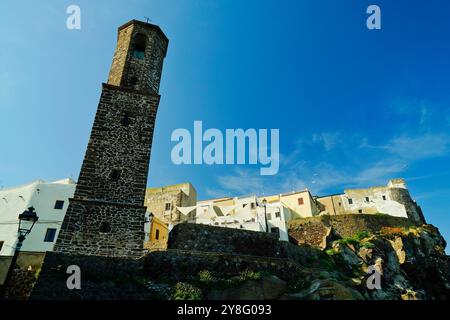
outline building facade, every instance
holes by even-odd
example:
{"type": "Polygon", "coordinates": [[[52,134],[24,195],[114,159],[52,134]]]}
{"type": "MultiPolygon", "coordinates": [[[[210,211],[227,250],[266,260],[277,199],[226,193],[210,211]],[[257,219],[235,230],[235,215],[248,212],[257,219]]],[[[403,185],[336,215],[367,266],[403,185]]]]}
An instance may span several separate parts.
{"type": "Polygon", "coordinates": [[[150,251],[154,251],[165,250],[167,249],[167,245],[169,233],[169,229],[168,225],[157,217],[147,211],[146,215],[145,232],[145,236],[144,249],[150,251]]]}
{"type": "Polygon", "coordinates": [[[319,214],[320,212],[316,202],[308,189],[303,190],[265,197],[268,202],[279,202],[285,207],[289,210],[289,220],[299,218],[303,218],[315,216],[319,214]]]}
{"type": "Polygon", "coordinates": [[[74,196],[70,200],[68,209],[55,246],[55,251],[62,253],[116,257],[139,257],[143,254],[145,208],[144,201],[152,141],[157,111],[160,99],[159,86],[164,59],[169,41],[159,27],[148,23],[132,20],[119,28],[116,47],[107,84],[103,83],[101,96],[74,196]]]}
{"type": "MultiPolygon", "coordinates": [[[[147,209],[142,231],[144,235],[142,239],[143,248],[150,251],[166,249],[168,237],[173,225],[184,222],[263,232],[278,232],[280,240],[288,241],[287,223],[291,220],[319,215],[364,214],[386,214],[410,219],[421,223],[425,222],[421,209],[411,197],[403,179],[392,179],[386,186],[372,187],[365,189],[346,189],[344,193],[313,198],[308,190],[264,197],[250,196],[221,198],[198,201],[195,189],[190,183],[185,183],[157,188],[147,188],[145,202],[147,209]],[[266,199],[266,206],[262,204],[266,199]]],[[[23,186],[0,190],[0,256],[12,256],[17,240],[18,214],[32,206],[36,209],[39,219],[31,234],[27,238],[22,248],[23,252],[41,252],[52,251],[70,201],[74,194],[76,185],[70,178],[49,183],[39,180],[23,186]]]]}
{"type": "Polygon", "coordinates": [[[42,180],[38,180],[26,185],[0,190],[0,256],[12,256],[16,247],[18,234],[18,215],[30,207],[34,207],[39,218],[32,231],[26,238],[21,249],[24,252],[41,252],[52,251],[66,213],[69,202],[69,198],[73,196],[76,184],[73,180],[68,179],[51,182],[46,182],[42,180]]]}
{"type": "Polygon", "coordinates": [[[407,218],[420,223],[425,223],[425,219],[420,207],[411,197],[404,180],[402,179],[391,179],[386,186],[378,186],[365,189],[346,189],[343,194],[338,194],[321,197],[317,197],[316,200],[321,210],[321,214],[337,215],[342,214],[375,214],[379,213],[399,217],[407,218]]]}
{"type": "Polygon", "coordinates": [[[263,232],[271,232],[278,233],[280,240],[288,241],[288,236],[286,224],[286,219],[290,219],[291,215],[290,210],[278,201],[267,201],[266,205],[263,204],[263,199],[253,195],[251,196],[229,198],[221,198],[201,201],[197,202],[195,223],[221,227],[240,229],[263,232]]]}
{"type": "Polygon", "coordinates": [[[183,183],[174,185],[155,188],[147,188],[145,195],[145,206],[147,207],[147,211],[166,224],[172,226],[178,223],[187,221],[191,222],[195,220],[195,211],[193,210],[186,215],[182,214],[177,208],[182,207],[188,207],[195,206],[197,202],[197,193],[194,187],[189,183],[183,183]]]}
{"type": "Polygon", "coordinates": [[[366,189],[346,189],[344,193],[318,197],[313,197],[308,189],[290,193],[260,197],[255,196],[245,197],[230,197],[205,200],[197,202],[195,223],[257,231],[271,231],[277,229],[280,234],[280,240],[288,240],[286,223],[292,220],[322,215],[361,214],[385,214],[393,216],[407,218],[420,223],[426,223],[421,209],[411,197],[403,179],[391,179],[386,186],[371,187],[366,189]],[[263,199],[267,201],[265,215],[261,205],[263,199]],[[267,228],[265,224],[267,220],[267,228]]]}

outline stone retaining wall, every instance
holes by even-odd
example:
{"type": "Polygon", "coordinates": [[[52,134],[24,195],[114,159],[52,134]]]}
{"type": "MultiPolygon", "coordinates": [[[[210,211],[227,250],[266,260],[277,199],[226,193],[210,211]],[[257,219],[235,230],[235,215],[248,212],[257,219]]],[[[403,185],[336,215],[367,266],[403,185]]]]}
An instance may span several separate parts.
{"type": "Polygon", "coordinates": [[[279,257],[286,257],[283,250],[281,242],[278,239],[278,234],[252,231],[194,224],[183,223],[175,226],[170,233],[168,243],[168,249],[174,249],[225,253],[229,253],[258,256],[279,257]]]}
{"type": "Polygon", "coordinates": [[[43,267],[39,276],[39,280],[36,284],[29,299],[38,300],[62,300],[77,299],[100,300],[104,299],[108,300],[119,299],[148,299],[150,293],[139,281],[141,266],[140,261],[123,258],[102,257],[96,256],[70,255],[61,253],[48,252],[45,258],[43,267]],[[81,290],[68,290],[66,281],[71,274],[67,274],[67,267],[71,265],[76,265],[80,267],[81,273],[81,290]]]}

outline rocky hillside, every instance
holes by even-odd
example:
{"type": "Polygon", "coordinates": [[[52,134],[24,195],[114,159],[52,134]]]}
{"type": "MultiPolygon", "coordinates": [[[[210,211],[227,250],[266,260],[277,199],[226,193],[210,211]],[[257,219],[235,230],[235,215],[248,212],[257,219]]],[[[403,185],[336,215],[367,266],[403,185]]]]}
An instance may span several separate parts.
{"type": "Polygon", "coordinates": [[[430,225],[424,225],[415,227],[404,228],[396,227],[384,227],[377,233],[360,232],[352,236],[331,241],[325,250],[326,254],[330,255],[341,273],[348,275],[366,299],[446,299],[450,298],[450,262],[449,257],[445,255],[445,242],[437,229],[430,225]],[[371,265],[381,273],[381,289],[368,290],[366,281],[368,269],[371,265]]]}
{"type": "Polygon", "coordinates": [[[450,299],[450,261],[444,250],[446,243],[436,228],[430,225],[416,226],[401,218],[363,216],[345,218],[339,217],[331,223],[332,217],[320,217],[315,219],[314,223],[324,223],[323,233],[313,229],[314,236],[307,235],[304,239],[319,239],[319,245],[276,243],[276,247],[267,248],[268,256],[262,256],[260,247],[252,242],[248,232],[244,236],[243,232],[221,229],[219,233],[231,232],[227,238],[209,238],[208,248],[214,247],[214,241],[221,241],[222,253],[201,251],[206,244],[199,244],[194,251],[190,250],[188,243],[195,243],[195,238],[208,236],[214,230],[210,227],[200,230],[175,230],[173,243],[177,243],[178,238],[183,238],[184,250],[178,248],[163,252],[149,254],[145,259],[144,270],[150,288],[164,289],[158,291],[164,299],[309,299],[319,300],[340,299],[404,299],[450,299]],[[381,285],[379,289],[369,289],[367,283],[371,274],[370,269],[380,272],[381,285]],[[236,237],[247,239],[246,253],[232,252],[236,237]],[[371,222],[372,227],[366,228],[360,221],[371,222]],[[252,246],[258,254],[253,255],[249,250],[252,246]],[[358,222],[350,226],[348,219],[358,222]]]}
{"type": "MultiPolygon", "coordinates": [[[[56,253],[48,253],[45,259],[46,269],[39,274],[40,280],[33,290],[30,299],[268,299],[305,300],[422,299],[450,299],[450,261],[444,250],[446,243],[436,228],[430,225],[414,225],[407,220],[380,215],[353,215],[331,217],[327,216],[304,219],[290,223],[291,243],[278,241],[276,235],[272,234],[191,224],[179,224],[172,230],[167,251],[149,253],[139,260],[85,256],[73,256],[56,253]],[[80,266],[82,273],[82,290],[67,290],[67,266],[74,264],[80,266]],[[373,283],[374,272],[378,272],[380,281],[378,289],[366,284],[373,283]]],[[[24,290],[10,290],[9,299],[28,297],[24,290]]],[[[27,279],[26,285],[14,284],[16,288],[27,288],[32,286],[27,279]]]]}

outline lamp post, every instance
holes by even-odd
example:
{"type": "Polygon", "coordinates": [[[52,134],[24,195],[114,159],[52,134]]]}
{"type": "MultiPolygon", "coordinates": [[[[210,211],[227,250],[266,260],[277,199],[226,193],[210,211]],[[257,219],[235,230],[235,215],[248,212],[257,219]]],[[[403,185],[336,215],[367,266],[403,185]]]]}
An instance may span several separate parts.
{"type": "Polygon", "coordinates": [[[3,295],[4,296],[7,284],[10,279],[13,270],[15,269],[18,256],[24,241],[26,237],[31,231],[38,219],[38,217],[35,211],[34,207],[29,207],[28,209],[18,216],[19,221],[18,232],[18,240],[11,263],[9,267],[7,275],[4,282],[3,295]]]}
{"type": "Polygon", "coordinates": [[[264,198],[262,201],[264,208],[264,216],[265,220],[266,232],[269,232],[268,228],[267,213],[267,209],[266,211],[267,205],[267,200],[264,198]]]}

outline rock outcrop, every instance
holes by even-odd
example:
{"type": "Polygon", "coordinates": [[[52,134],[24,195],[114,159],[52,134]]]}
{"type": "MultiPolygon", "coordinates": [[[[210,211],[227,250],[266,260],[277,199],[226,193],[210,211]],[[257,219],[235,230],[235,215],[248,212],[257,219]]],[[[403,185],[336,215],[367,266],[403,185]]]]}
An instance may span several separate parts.
{"type": "Polygon", "coordinates": [[[437,229],[430,225],[422,225],[422,226],[406,228],[386,227],[374,234],[367,233],[359,238],[343,238],[332,241],[327,252],[333,259],[340,270],[360,284],[358,289],[366,299],[401,299],[405,300],[418,299],[450,299],[450,266],[449,259],[444,250],[446,245],[445,241],[437,229]],[[367,286],[367,275],[371,266],[381,274],[381,288],[370,290],[367,286]]]}
{"type": "MultiPolygon", "coordinates": [[[[381,216],[360,215],[356,217],[319,217],[315,220],[301,221],[292,234],[296,236],[294,243],[275,244],[276,250],[268,246],[266,258],[260,250],[253,256],[250,251],[243,255],[238,251],[234,251],[235,242],[224,239],[222,245],[229,243],[228,249],[213,253],[214,241],[220,241],[218,234],[207,244],[197,245],[192,252],[189,246],[183,247],[183,252],[172,250],[147,256],[144,268],[152,278],[168,280],[174,282],[189,282],[203,292],[203,299],[263,299],[318,300],[414,300],[425,299],[430,300],[450,298],[450,259],[445,253],[446,243],[436,227],[429,225],[418,225],[404,219],[381,216]],[[238,282],[234,281],[242,270],[248,270],[261,275],[259,279],[248,279],[238,282]],[[213,280],[206,288],[197,275],[204,271],[208,272],[213,280]],[[272,290],[264,290],[264,283],[274,286],[272,290]],[[371,282],[379,275],[379,285],[371,282]],[[202,248],[207,248],[208,252],[201,252],[202,248]],[[312,227],[309,234],[307,226],[312,227]]],[[[195,233],[190,232],[189,237],[191,243],[195,243],[195,233]]],[[[253,234],[246,232],[244,237],[251,239],[253,234]]],[[[207,232],[215,232],[210,226],[207,232]]],[[[240,238],[235,235],[229,239],[240,238]]],[[[240,232],[227,230],[226,232],[240,232]]]]}
{"type": "MultiPolygon", "coordinates": [[[[176,225],[167,251],[152,252],[138,260],[85,256],[73,256],[50,253],[46,256],[47,271],[39,274],[40,282],[33,288],[32,299],[214,299],[236,300],[243,299],[269,300],[273,299],[294,300],[445,300],[450,298],[450,259],[445,253],[446,243],[438,229],[430,225],[417,225],[404,220],[380,216],[362,216],[356,217],[318,217],[305,222],[315,225],[310,236],[303,220],[298,225],[297,240],[292,243],[275,240],[273,234],[199,225],[176,225]],[[66,284],[67,276],[66,267],[73,264],[80,266],[82,273],[82,290],[68,290],[66,284]],[[319,227],[324,220],[325,228],[319,227]]],[[[33,284],[34,274],[20,273],[15,278],[14,288],[9,288],[9,299],[26,299],[33,284]]]]}

